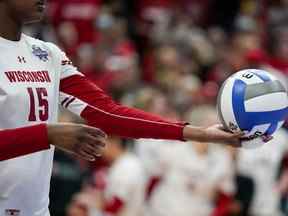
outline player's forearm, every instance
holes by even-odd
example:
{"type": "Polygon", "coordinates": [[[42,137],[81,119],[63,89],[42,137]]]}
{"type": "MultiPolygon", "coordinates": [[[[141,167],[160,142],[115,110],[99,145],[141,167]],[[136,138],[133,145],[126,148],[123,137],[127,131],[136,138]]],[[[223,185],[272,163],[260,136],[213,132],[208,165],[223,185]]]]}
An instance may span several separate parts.
{"type": "MultiPolygon", "coordinates": [[[[173,122],[163,119],[161,117],[136,109],[123,106],[116,103],[99,88],[82,76],[75,75],[70,77],[66,78],[61,81],[60,90],[67,95],[71,95],[89,105],[81,112],[81,116],[91,125],[103,129],[106,133],[124,137],[137,138],[147,138],[164,139],[183,140],[183,131],[184,125],[183,123],[173,122]]],[[[71,111],[73,111],[73,103],[66,102],[67,108],[72,108],[71,111]]]]}
{"type": "Polygon", "coordinates": [[[239,138],[244,135],[240,134],[232,134],[224,131],[216,125],[212,127],[206,128],[187,126],[183,123],[171,122],[160,117],[135,109],[123,106],[116,103],[100,89],[91,82],[87,80],[84,76],[74,75],[69,77],[62,79],[60,85],[60,91],[66,95],[66,98],[61,102],[65,107],[79,114],[88,121],[90,125],[100,128],[109,134],[117,135],[125,137],[138,138],[173,139],[171,140],[192,140],[204,142],[213,142],[229,144],[233,144],[237,146],[241,145],[239,138]]]}
{"type": "Polygon", "coordinates": [[[169,139],[174,140],[183,140],[183,132],[184,124],[163,122],[160,122],[149,120],[146,118],[149,114],[146,115],[143,113],[137,118],[130,117],[129,114],[117,115],[102,111],[90,106],[88,106],[80,115],[87,120],[89,125],[100,128],[108,134],[113,135],[117,135],[122,137],[139,138],[169,139]]]}
{"type": "Polygon", "coordinates": [[[47,129],[45,124],[41,124],[33,126],[26,127],[13,129],[1,130],[0,133],[0,161],[11,159],[17,157],[22,156],[33,153],[43,150],[49,149],[51,147],[48,143],[47,129]]]}
{"type": "Polygon", "coordinates": [[[184,127],[183,132],[183,139],[188,140],[202,141],[201,142],[205,141],[205,138],[207,138],[205,134],[205,130],[204,129],[206,128],[193,126],[191,125],[186,125],[188,126],[184,127]]]}
{"type": "Polygon", "coordinates": [[[190,125],[186,125],[183,130],[183,139],[186,140],[190,140],[202,142],[206,142],[221,143],[231,145],[238,147],[242,146],[241,145],[241,138],[244,134],[241,132],[232,134],[223,130],[222,125],[215,125],[208,127],[199,127],[190,125]]]}

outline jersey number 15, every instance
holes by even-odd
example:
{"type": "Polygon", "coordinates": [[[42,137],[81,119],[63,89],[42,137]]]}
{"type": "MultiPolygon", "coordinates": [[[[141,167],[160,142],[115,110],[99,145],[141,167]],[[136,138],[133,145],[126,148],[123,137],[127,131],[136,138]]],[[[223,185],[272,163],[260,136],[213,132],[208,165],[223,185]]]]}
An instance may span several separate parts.
{"type": "Polygon", "coordinates": [[[35,88],[35,91],[34,89],[29,87],[27,89],[30,99],[30,108],[28,120],[31,121],[37,121],[37,116],[39,116],[39,120],[42,121],[47,121],[49,116],[49,114],[48,116],[49,111],[48,94],[46,88],[35,88]],[[35,103],[35,99],[38,100],[39,107],[36,107],[35,103]],[[33,92],[36,91],[36,94],[33,92]],[[34,96],[37,95],[36,97],[34,96]],[[37,108],[37,113],[36,111],[37,108]]]}

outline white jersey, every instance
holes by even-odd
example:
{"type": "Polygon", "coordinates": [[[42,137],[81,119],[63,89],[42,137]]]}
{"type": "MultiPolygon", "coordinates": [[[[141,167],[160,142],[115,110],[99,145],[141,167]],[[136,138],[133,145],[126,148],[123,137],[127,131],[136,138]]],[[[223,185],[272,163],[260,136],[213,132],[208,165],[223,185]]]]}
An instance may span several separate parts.
{"type": "MultiPolygon", "coordinates": [[[[42,122],[47,122],[52,123],[57,122],[58,114],[59,92],[59,85],[60,79],[79,72],[67,61],[65,62],[66,57],[55,45],[34,39],[23,34],[20,41],[16,42],[10,41],[0,37],[0,99],[1,114],[0,117],[0,129],[7,129],[31,125],[42,122]]],[[[48,216],[49,188],[54,148],[48,150],[17,158],[0,162],[0,215],[3,216],[15,215],[20,216],[48,216]]]]}
{"type": "Polygon", "coordinates": [[[284,152],[288,150],[288,133],[283,129],[281,129],[273,135],[275,138],[268,143],[261,147],[256,149],[240,149],[238,157],[238,171],[243,174],[249,176],[254,180],[255,186],[255,192],[251,208],[253,215],[260,216],[264,215],[267,216],[276,216],[281,215],[279,212],[279,204],[280,194],[276,189],[276,185],[277,173],[279,168],[280,162],[283,157],[284,152]]]}
{"type": "Polygon", "coordinates": [[[105,190],[105,199],[108,200],[112,199],[116,197],[123,201],[125,204],[124,208],[120,212],[119,216],[140,216],[143,214],[144,194],[145,190],[144,175],[143,167],[141,162],[136,156],[131,153],[126,153],[117,160],[108,171],[107,182],[107,187],[105,190]]]}
{"type": "Polygon", "coordinates": [[[148,181],[150,177],[159,176],[161,176],[165,174],[165,170],[166,170],[165,166],[167,165],[166,160],[167,162],[167,150],[169,151],[170,148],[175,145],[183,145],[183,142],[178,141],[149,139],[140,139],[135,141],[135,145],[136,153],[140,159],[143,165],[145,170],[145,174],[147,178],[148,181]]]}
{"type": "Polygon", "coordinates": [[[171,146],[167,153],[166,172],[161,183],[152,195],[149,206],[147,210],[149,216],[169,216],[173,215],[182,216],[188,216],[192,215],[203,216],[209,216],[213,208],[213,200],[211,192],[217,187],[223,191],[230,193],[234,192],[233,178],[231,165],[232,163],[229,153],[219,147],[211,147],[207,155],[198,155],[191,143],[182,144],[171,146]]]}

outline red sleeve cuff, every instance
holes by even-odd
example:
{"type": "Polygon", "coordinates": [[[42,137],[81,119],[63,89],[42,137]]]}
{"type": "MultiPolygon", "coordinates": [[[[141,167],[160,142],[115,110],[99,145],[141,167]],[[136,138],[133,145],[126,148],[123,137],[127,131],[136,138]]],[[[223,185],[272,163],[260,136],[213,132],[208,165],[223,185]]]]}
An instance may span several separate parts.
{"type": "Polygon", "coordinates": [[[32,126],[13,129],[9,129],[0,131],[0,135],[1,139],[0,144],[0,161],[5,160],[11,159],[17,157],[29,154],[48,149],[50,148],[48,141],[48,137],[46,124],[40,124],[32,126]]]}

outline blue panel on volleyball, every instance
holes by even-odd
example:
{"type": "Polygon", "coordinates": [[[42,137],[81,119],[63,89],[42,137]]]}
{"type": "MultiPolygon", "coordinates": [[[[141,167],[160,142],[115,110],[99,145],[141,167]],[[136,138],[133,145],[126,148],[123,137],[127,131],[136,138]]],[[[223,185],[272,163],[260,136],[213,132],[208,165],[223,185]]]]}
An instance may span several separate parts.
{"type": "Polygon", "coordinates": [[[262,81],[266,82],[271,81],[270,77],[263,71],[261,70],[257,70],[257,72],[255,71],[253,71],[253,74],[260,78],[262,81]]]}
{"type": "MultiPolygon", "coordinates": [[[[232,103],[234,115],[237,123],[241,130],[250,131],[252,130],[254,126],[265,124],[270,124],[269,128],[267,129],[266,134],[270,135],[274,133],[277,128],[278,123],[284,120],[288,113],[288,107],[283,109],[271,111],[257,112],[245,112],[245,96],[246,84],[242,80],[236,79],[233,86],[232,99],[232,103]]],[[[254,73],[259,77],[265,82],[272,81],[265,73],[254,73]]]]}

